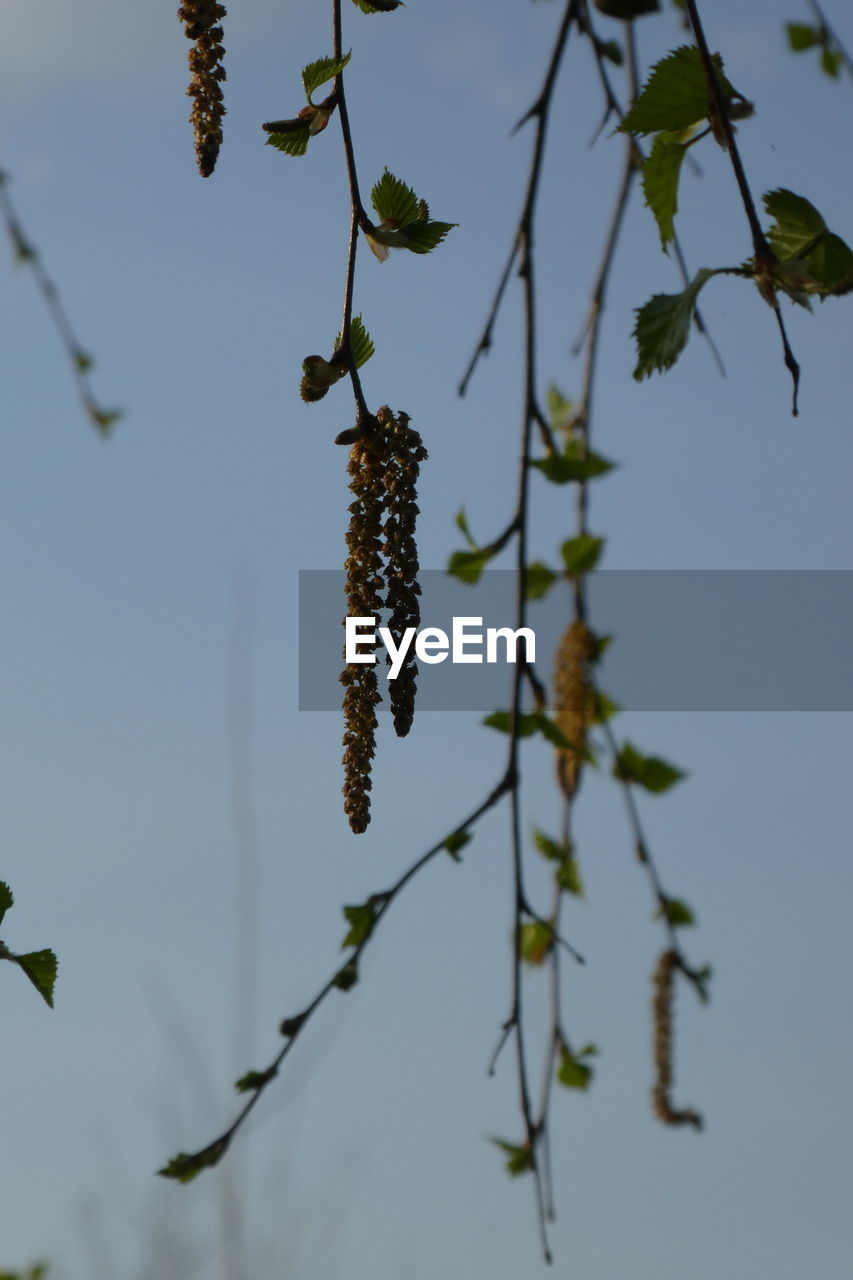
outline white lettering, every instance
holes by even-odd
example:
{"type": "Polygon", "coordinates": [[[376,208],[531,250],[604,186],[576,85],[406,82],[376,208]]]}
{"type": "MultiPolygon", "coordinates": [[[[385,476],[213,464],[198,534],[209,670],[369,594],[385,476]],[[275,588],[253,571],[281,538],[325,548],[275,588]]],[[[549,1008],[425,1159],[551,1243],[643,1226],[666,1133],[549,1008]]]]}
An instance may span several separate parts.
{"type": "Polygon", "coordinates": [[[450,648],[447,633],[438,628],[426,628],[419,632],[416,639],[415,647],[417,658],[428,664],[436,664],[444,661],[450,648]]]}
{"type": "Polygon", "coordinates": [[[477,636],[466,631],[466,625],[479,626],[482,630],[482,617],[454,617],[452,621],[453,651],[452,663],[483,663],[482,654],[466,653],[466,645],[478,645],[482,647],[482,631],[477,636]]]}
{"type": "Polygon", "coordinates": [[[488,628],[486,639],[486,662],[493,663],[498,662],[497,649],[497,642],[499,638],[505,640],[505,661],[515,663],[517,659],[517,646],[519,638],[523,638],[525,645],[525,661],[535,662],[535,633],[531,628],[523,627],[516,630],[506,627],[504,628],[488,628]]]}
{"type": "Polygon", "coordinates": [[[371,617],[346,617],[345,622],[345,663],[376,664],[376,653],[365,654],[357,652],[360,645],[375,644],[375,619],[371,617]],[[361,634],[366,628],[370,629],[368,634],[361,634]]]}
{"type": "Polygon", "coordinates": [[[390,668],[388,674],[388,679],[393,680],[397,678],[403,666],[413,638],[416,634],[416,628],[410,627],[405,629],[399,646],[396,645],[391,630],[385,627],[379,627],[378,633],[391,659],[390,668]]]}

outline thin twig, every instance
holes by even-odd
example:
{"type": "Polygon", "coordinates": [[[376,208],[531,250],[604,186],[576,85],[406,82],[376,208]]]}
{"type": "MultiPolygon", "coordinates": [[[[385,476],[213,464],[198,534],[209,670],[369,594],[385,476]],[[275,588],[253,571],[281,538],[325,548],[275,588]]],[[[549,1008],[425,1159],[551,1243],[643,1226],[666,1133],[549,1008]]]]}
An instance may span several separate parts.
{"type": "MultiPolygon", "coordinates": [[[[768,242],[760,223],[738,148],[734,130],[717,70],[709,49],[695,0],[685,0],[685,5],[691,24],[707,82],[712,106],[729,156],[751,232],[755,273],[759,277],[769,277],[778,260],[768,242]]],[[[793,383],[792,416],[798,416],[798,398],[800,369],[789,343],[784,322],[776,295],[771,289],[764,296],[771,299],[782,339],[785,364],[791,374],[793,383]]]]}
{"type": "Polygon", "coordinates": [[[853,76],[853,58],[838,36],[834,28],[830,25],[820,4],[815,0],[809,0],[810,5],[820,25],[822,31],[839,54],[848,72],[853,76]]]}
{"type": "Polygon", "coordinates": [[[89,374],[93,363],[77,337],[62,303],[56,286],[44,267],[39,253],[26,236],[7,188],[9,179],[8,174],[0,168],[0,208],[17,262],[25,264],[30,269],[37,286],[47,305],[70,362],[82,406],[91,423],[105,434],[122,415],[120,410],[106,410],[96,400],[89,383],[89,374]]]}

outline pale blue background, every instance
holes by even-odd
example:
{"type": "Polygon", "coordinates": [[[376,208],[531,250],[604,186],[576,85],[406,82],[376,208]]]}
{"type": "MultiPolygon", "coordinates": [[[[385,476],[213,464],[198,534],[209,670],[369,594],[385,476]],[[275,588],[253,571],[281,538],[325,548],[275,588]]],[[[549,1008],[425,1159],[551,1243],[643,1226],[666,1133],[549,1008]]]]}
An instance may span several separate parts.
{"type": "MultiPolygon", "coordinates": [[[[13,950],[53,945],[62,963],[53,1014],[11,965],[1,970],[0,1267],[48,1257],[63,1280],[143,1280],[147,1277],[514,1277],[541,1273],[530,1184],[510,1182],[485,1134],[519,1134],[512,1058],[487,1082],[485,1067],[509,1005],[511,895],[505,811],[483,821],[461,867],[439,860],[396,906],[366,959],[363,985],[326,1005],[221,1168],[183,1189],[152,1176],[170,1154],[208,1142],[233,1114],[232,1080],[277,1051],[276,1023],[308,1000],[340,954],[341,906],[384,886],[493,786],[505,745],[466,715],[422,717],[405,744],[382,737],[370,834],[352,838],[339,808],[339,717],[297,713],[297,570],[340,566],[346,515],[345,454],[331,439],[353,421],[345,387],[307,408],[297,396],[301,357],[331,344],[339,324],[348,204],[336,125],[299,161],[264,147],[259,123],[298,109],[300,67],[330,50],[326,6],[243,0],[229,17],[226,140],[214,178],[195,172],[185,96],[187,43],[170,5],[5,0],[0,58],[1,154],[18,208],[96,362],[97,395],[128,410],[111,441],[98,439],[79,413],[64,356],[28,274],[2,268],[0,501],[3,608],[0,632],[0,873],[17,895],[2,936],[13,950]]],[[[666,885],[698,910],[689,953],[716,968],[710,1009],[679,1001],[678,1097],[706,1111],[707,1133],[666,1132],[650,1115],[649,975],[662,940],[616,793],[604,777],[585,784],[577,827],[588,901],[569,907],[565,927],[590,963],[566,974],[568,1032],[603,1046],[591,1095],[554,1097],[558,1269],[582,1280],[842,1277],[851,1257],[850,747],[849,714],[625,715],[617,729],[690,771],[691,781],[641,808],[666,885]]],[[[387,163],[459,227],[430,259],[360,255],[356,297],[379,351],[363,373],[369,402],[407,410],[431,450],[422,483],[421,563],[439,569],[460,541],[452,517],[464,501],[475,533],[493,538],[511,512],[520,403],[518,288],[513,282],[490,356],[464,402],[454,396],[516,222],[531,134],[506,135],[537,92],[559,11],[551,4],[415,1],[391,18],[345,11],[350,107],[365,191],[387,163]]],[[[794,421],[773,317],[753,289],[714,279],[701,299],[730,374],[722,381],[698,338],[670,377],[634,384],[630,309],[678,280],[637,200],[613,281],[593,435],[622,468],[595,488],[593,518],[612,568],[852,568],[851,299],[786,314],[803,371],[802,416],[794,421]]],[[[706,5],[709,35],[734,83],[759,109],[738,133],[755,192],[786,185],[810,197],[840,233],[853,239],[853,179],[848,161],[853,94],[785,51],[781,19],[809,17],[802,2],[706,5]]],[[[567,353],[582,320],[622,155],[617,139],[586,147],[601,106],[586,47],[575,46],[557,97],[539,220],[542,382],[577,392],[582,371],[567,353]]],[[[725,155],[703,148],[704,180],[685,176],[679,225],[692,267],[743,261],[749,238],[725,155]]],[[[549,750],[533,745],[525,754],[526,822],[555,830],[559,811],[549,750]]],[[[553,560],[574,519],[566,491],[539,489],[532,553],[553,560]]],[[[684,39],[670,13],[640,25],[644,56],[684,39]]]]}

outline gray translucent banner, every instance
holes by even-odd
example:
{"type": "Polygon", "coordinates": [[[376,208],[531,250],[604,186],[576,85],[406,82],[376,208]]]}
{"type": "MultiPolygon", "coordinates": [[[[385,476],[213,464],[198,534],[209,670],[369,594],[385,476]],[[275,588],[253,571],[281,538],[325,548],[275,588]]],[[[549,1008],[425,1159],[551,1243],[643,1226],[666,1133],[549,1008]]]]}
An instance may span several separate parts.
{"type": "MultiPolygon", "coordinates": [[[[588,623],[597,634],[615,637],[598,669],[598,685],[624,710],[806,710],[853,710],[853,571],[601,571],[587,575],[588,623]]],[[[311,570],[299,573],[299,708],[306,711],[333,710],[340,706],[346,604],[342,571],[311,570]]],[[[487,628],[514,628],[515,571],[490,570],[469,587],[439,571],[422,572],[421,628],[439,628],[452,638],[453,618],[482,619],[481,625],[467,623],[468,635],[484,634],[481,646],[469,641],[465,654],[486,656],[487,628]]],[[[418,663],[418,710],[488,711],[507,705],[513,669],[505,660],[505,643],[497,643],[497,663],[452,663],[450,654],[439,664],[418,663]]],[[[556,646],[571,618],[570,584],[558,581],[543,601],[529,601],[527,624],[535,633],[537,671],[550,680],[556,646]]],[[[384,649],[377,645],[379,686],[384,695],[388,668],[384,649]]]]}

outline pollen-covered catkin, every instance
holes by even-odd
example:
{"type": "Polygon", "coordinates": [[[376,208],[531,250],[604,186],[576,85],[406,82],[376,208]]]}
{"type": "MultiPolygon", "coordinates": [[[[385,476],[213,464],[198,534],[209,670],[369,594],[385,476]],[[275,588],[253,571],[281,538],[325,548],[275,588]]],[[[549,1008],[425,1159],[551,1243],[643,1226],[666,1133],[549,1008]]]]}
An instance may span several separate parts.
{"type": "MultiPolygon", "coordinates": [[[[373,617],[377,623],[383,603],[382,520],[385,501],[385,477],[387,458],[384,436],[376,434],[359,439],[350,450],[348,470],[353,501],[350,505],[350,522],[346,539],[349,553],[345,564],[348,617],[373,617]]],[[[352,831],[362,834],[370,820],[371,764],[375,752],[376,704],[381,701],[375,664],[347,663],[339,679],[345,687],[343,703],[344,723],[344,807],[352,831]]]]}
{"type": "Polygon", "coordinates": [[[577,791],[582,768],[591,708],[591,687],[590,668],[596,649],[596,637],[583,620],[575,618],[565,632],[556,653],[554,675],[554,720],[572,746],[557,749],[557,776],[560,787],[567,800],[571,800],[577,791]]]}
{"type": "MultiPolygon", "coordinates": [[[[387,564],[385,572],[387,590],[386,605],[390,612],[389,627],[398,645],[406,629],[420,627],[420,587],[418,581],[419,562],[415,534],[416,517],[419,513],[417,492],[420,464],[427,456],[420,434],[409,426],[409,416],[402,412],[394,415],[388,406],[382,406],[376,416],[385,436],[388,461],[385,478],[386,510],[384,552],[387,564]]],[[[394,681],[389,683],[389,695],[395,730],[398,736],[406,736],[413,721],[417,681],[417,668],[413,651],[410,647],[401,670],[394,681]]]]}
{"type": "Polygon", "coordinates": [[[221,85],[227,76],[222,61],[224,56],[223,31],[219,21],[226,15],[226,7],[211,0],[185,0],[178,11],[178,18],[184,22],[186,35],[195,43],[187,56],[192,78],[186,93],[193,98],[193,107],[189,118],[193,127],[197,164],[202,177],[210,176],[214,169],[222,141],[222,120],[225,113],[224,98],[221,85]]]}
{"type": "Polygon", "coordinates": [[[674,1040],[674,984],[679,964],[677,952],[669,948],[661,953],[653,977],[654,1058],[656,1070],[656,1079],[652,1094],[654,1109],[659,1118],[666,1124],[674,1126],[691,1125],[698,1129],[702,1129],[702,1119],[698,1112],[690,1108],[678,1109],[673,1105],[671,1094],[674,1076],[673,1060],[674,1040]]]}

